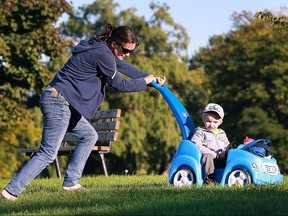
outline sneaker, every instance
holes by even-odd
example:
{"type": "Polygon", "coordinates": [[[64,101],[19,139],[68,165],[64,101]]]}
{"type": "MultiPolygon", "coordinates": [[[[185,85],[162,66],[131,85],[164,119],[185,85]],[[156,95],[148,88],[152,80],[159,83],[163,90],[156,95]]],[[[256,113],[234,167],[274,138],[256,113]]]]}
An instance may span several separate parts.
{"type": "Polygon", "coordinates": [[[66,186],[61,187],[66,191],[82,190],[87,191],[87,189],[83,186],[81,184],[77,184],[73,186],[68,186],[70,187],[66,186]]]}
{"type": "Polygon", "coordinates": [[[8,192],[5,188],[1,193],[2,197],[6,199],[7,200],[11,201],[15,201],[17,198],[17,197],[8,192]]]}
{"type": "Polygon", "coordinates": [[[204,181],[205,186],[206,185],[210,185],[215,183],[215,181],[214,180],[209,178],[205,178],[204,181]]]}

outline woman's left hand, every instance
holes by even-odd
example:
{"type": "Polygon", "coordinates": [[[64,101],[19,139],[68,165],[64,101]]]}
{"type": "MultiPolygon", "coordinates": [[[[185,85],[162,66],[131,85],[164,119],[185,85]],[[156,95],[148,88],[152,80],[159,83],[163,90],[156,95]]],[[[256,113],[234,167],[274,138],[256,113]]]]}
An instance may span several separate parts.
{"type": "Polygon", "coordinates": [[[165,76],[161,77],[159,76],[154,77],[156,78],[156,82],[161,85],[163,85],[165,83],[166,79],[166,77],[165,76]]]}

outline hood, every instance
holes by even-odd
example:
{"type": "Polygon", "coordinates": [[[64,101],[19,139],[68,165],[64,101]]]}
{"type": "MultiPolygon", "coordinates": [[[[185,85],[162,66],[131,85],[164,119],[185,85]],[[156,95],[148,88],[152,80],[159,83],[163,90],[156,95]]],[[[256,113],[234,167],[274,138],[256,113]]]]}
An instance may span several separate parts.
{"type": "Polygon", "coordinates": [[[106,50],[106,51],[110,49],[108,47],[104,42],[100,42],[90,43],[89,42],[85,40],[81,40],[74,48],[72,52],[72,54],[75,54],[83,52],[88,50],[97,49],[103,49],[103,51],[106,50]]]}

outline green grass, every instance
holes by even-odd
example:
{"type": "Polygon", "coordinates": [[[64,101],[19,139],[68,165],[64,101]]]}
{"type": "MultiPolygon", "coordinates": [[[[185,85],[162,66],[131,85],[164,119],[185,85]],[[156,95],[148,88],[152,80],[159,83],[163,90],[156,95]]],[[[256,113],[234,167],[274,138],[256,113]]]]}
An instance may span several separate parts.
{"type": "MultiPolygon", "coordinates": [[[[35,179],[32,182],[15,202],[10,202],[0,198],[0,215],[288,215],[288,179],[285,175],[283,184],[262,186],[258,185],[242,187],[232,187],[215,185],[203,186],[192,186],[179,188],[169,184],[167,176],[139,176],[135,175],[127,176],[120,176],[112,175],[108,177],[104,176],[97,176],[83,177],[80,182],[90,190],[88,191],[63,191],[61,187],[63,179],[54,178],[50,179],[35,179]]],[[[9,180],[0,180],[0,185],[1,189],[7,184],[9,180]]]]}

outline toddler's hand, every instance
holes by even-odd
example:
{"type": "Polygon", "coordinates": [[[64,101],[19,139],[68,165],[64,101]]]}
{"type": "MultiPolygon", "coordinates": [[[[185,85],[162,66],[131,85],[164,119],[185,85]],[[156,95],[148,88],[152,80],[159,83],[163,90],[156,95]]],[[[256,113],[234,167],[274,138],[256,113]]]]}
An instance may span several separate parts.
{"type": "Polygon", "coordinates": [[[218,154],[218,158],[224,159],[225,157],[225,151],[223,151],[218,154]]]}

